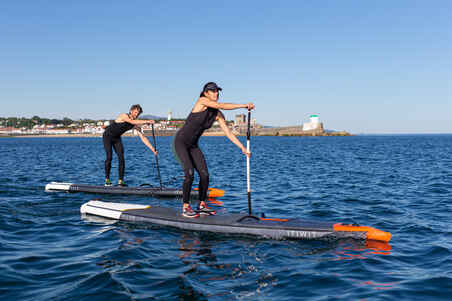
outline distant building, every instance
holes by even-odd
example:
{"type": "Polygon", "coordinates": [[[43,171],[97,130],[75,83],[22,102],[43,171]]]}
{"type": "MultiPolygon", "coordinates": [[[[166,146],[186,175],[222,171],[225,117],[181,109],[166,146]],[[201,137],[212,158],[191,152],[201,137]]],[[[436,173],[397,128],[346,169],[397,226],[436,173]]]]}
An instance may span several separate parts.
{"type": "Polygon", "coordinates": [[[56,135],[61,134],[59,135],[64,134],[70,134],[70,133],[69,129],[61,128],[62,129],[57,129],[51,128],[53,129],[48,129],[43,133],[45,134],[56,135]]]}
{"type": "Polygon", "coordinates": [[[102,134],[104,132],[104,128],[101,126],[100,126],[89,125],[82,128],[82,133],[85,134],[102,134]]]}
{"type": "Polygon", "coordinates": [[[2,127],[4,128],[0,128],[0,133],[3,134],[18,134],[22,133],[21,129],[13,127],[2,127]]]}
{"type": "Polygon", "coordinates": [[[246,115],[244,114],[239,114],[235,116],[235,123],[234,125],[239,127],[240,126],[244,125],[245,123],[246,125],[246,115]]]}
{"type": "Polygon", "coordinates": [[[315,130],[323,128],[323,126],[318,115],[314,114],[312,115],[310,115],[310,121],[306,123],[303,124],[302,130],[305,131],[315,130]]]}
{"type": "Polygon", "coordinates": [[[171,121],[172,117],[172,113],[171,109],[168,113],[168,121],[171,121]]]}

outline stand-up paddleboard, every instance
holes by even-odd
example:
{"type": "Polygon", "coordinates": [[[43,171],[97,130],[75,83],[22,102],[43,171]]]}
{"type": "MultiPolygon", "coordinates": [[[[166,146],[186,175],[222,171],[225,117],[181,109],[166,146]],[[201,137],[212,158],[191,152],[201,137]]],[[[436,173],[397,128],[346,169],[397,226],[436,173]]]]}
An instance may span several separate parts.
{"type": "Polygon", "coordinates": [[[98,216],[123,221],[137,223],[150,223],[158,225],[174,227],[179,229],[195,231],[202,231],[220,233],[258,236],[263,238],[280,239],[336,239],[345,238],[364,239],[388,242],[391,238],[391,234],[371,227],[330,222],[326,222],[293,218],[269,218],[252,216],[245,214],[215,215],[202,215],[197,218],[191,218],[183,217],[180,208],[177,209],[134,204],[114,203],[92,200],[82,205],[80,210],[82,214],[98,216]]]}
{"type": "MultiPolygon", "coordinates": [[[[153,187],[147,183],[137,187],[129,186],[106,186],[70,183],[58,182],[51,182],[45,186],[45,190],[49,192],[54,191],[61,191],[74,193],[79,192],[99,194],[112,194],[135,195],[159,197],[180,198],[184,195],[182,189],[165,187],[163,186],[160,171],[158,157],[159,156],[155,155],[156,165],[160,186],[161,187],[153,187]]],[[[225,191],[217,188],[208,188],[207,197],[210,198],[216,198],[224,196],[225,191]]],[[[199,197],[198,188],[194,188],[191,192],[190,196],[195,198],[199,197]]],[[[152,134],[155,150],[157,147],[154,130],[154,124],[152,124],[152,134]]]]}
{"type": "MultiPolygon", "coordinates": [[[[101,186],[82,184],[51,182],[45,186],[45,190],[49,192],[54,191],[62,191],[74,193],[79,192],[101,194],[111,194],[134,195],[161,197],[182,197],[182,189],[163,187],[152,187],[142,186],[136,187],[128,186],[124,187],[120,186],[101,186]]],[[[224,190],[213,188],[209,188],[208,193],[208,198],[215,198],[224,196],[224,190]]],[[[199,193],[196,189],[191,192],[191,197],[198,197],[199,193]]]]}

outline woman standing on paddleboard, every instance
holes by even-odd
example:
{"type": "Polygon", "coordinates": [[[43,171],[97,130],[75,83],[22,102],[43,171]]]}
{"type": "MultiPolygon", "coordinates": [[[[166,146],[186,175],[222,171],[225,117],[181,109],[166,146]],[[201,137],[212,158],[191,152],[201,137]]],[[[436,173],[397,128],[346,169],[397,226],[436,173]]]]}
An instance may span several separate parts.
{"type": "Polygon", "coordinates": [[[118,186],[127,186],[124,182],[125,161],[124,158],[124,150],[122,142],[121,135],[130,130],[135,129],[144,144],[157,156],[157,152],[149,141],[142,133],[142,131],[139,125],[149,124],[153,124],[154,120],[137,120],[138,116],[142,113],[142,109],[139,103],[131,106],[129,113],[123,113],[119,115],[117,119],[112,122],[104,131],[103,138],[104,147],[106,152],[105,169],[105,186],[110,186],[113,184],[110,180],[110,174],[112,158],[112,148],[114,149],[118,157],[118,163],[119,175],[118,186]]]}
{"type": "Polygon", "coordinates": [[[209,175],[207,165],[203,154],[198,145],[199,139],[205,130],[211,127],[215,121],[218,121],[220,127],[230,141],[240,148],[245,155],[250,156],[250,154],[228,127],[223,114],[219,109],[230,110],[243,108],[254,109],[254,103],[242,104],[222,103],[218,103],[219,93],[222,89],[213,82],[209,82],[204,86],[199,98],[196,102],[191,112],[187,118],[182,128],[177,132],[173,141],[173,150],[184,171],[183,194],[183,216],[193,218],[197,217],[201,214],[215,214],[217,213],[206,205],[206,200],[209,182],[209,175]],[[200,178],[199,187],[199,199],[200,201],[198,210],[193,210],[190,205],[190,194],[194,176],[195,168],[198,173],[200,178]]]}

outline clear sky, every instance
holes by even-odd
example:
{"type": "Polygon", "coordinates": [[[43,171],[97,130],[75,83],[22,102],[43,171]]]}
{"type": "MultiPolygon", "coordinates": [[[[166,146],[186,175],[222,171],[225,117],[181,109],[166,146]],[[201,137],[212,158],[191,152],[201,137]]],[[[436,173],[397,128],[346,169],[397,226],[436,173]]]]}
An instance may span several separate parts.
{"type": "MultiPolygon", "coordinates": [[[[383,0],[379,1],[351,0],[241,1],[172,1],[168,0],[118,1],[88,0],[66,1],[35,0],[31,1],[0,1],[0,116],[63,118],[113,118],[120,113],[127,111],[131,104],[140,103],[146,114],[166,116],[170,109],[175,117],[186,117],[206,81],[216,81],[223,89],[220,101],[243,103],[251,101],[257,105],[253,117],[261,124],[277,126],[298,125],[307,121],[310,114],[318,114],[327,129],[344,130],[356,133],[452,133],[452,1],[383,0]]],[[[228,120],[245,110],[226,112],[228,120]]]]}

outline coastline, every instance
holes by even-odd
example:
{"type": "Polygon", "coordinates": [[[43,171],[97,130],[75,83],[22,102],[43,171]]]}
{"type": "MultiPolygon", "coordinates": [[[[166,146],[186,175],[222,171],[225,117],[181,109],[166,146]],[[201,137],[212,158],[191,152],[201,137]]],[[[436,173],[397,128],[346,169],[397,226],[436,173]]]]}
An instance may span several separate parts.
{"type": "MultiPolygon", "coordinates": [[[[291,136],[308,137],[312,137],[345,136],[354,136],[346,131],[336,132],[306,132],[286,131],[282,131],[274,130],[270,132],[261,132],[252,130],[251,136],[265,136],[286,137],[291,136]]],[[[0,138],[101,138],[103,134],[31,134],[19,135],[15,134],[13,135],[0,135],[0,138]]],[[[203,136],[212,136],[216,137],[223,136],[227,136],[221,131],[208,131],[203,134],[203,136]]],[[[154,135],[159,137],[172,136],[167,133],[159,134],[158,132],[154,135]]],[[[242,133],[234,132],[235,136],[246,136],[246,133],[242,133]]],[[[123,137],[137,137],[136,135],[130,134],[124,134],[123,137]]],[[[148,133],[144,133],[146,137],[152,137],[152,134],[148,133]]]]}
{"type": "MultiPolygon", "coordinates": [[[[284,127],[264,128],[260,127],[251,129],[251,136],[309,136],[316,136],[320,137],[325,136],[354,136],[346,131],[326,131],[321,127],[316,129],[304,131],[301,126],[294,126],[290,127],[284,127]]],[[[89,138],[102,137],[102,133],[89,133],[83,134],[75,133],[53,134],[27,134],[9,133],[11,134],[2,133],[0,137],[34,138],[89,138]]],[[[203,136],[226,136],[223,131],[216,128],[206,130],[203,134],[203,136]]],[[[178,131],[172,130],[155,130],[155,136],[173,136],[178,131]]],[[[247,129],[243,127],[232,131],[237,136],[246,136],[247,129]]],[[[152,136],[152,131],[146,129],[143,134],[148,137],[152,136]]],[[[129,132],[122,135],[126,137],[133,137],[138,135],[129,132]]]]}
{"type": "Polygon", "coordinates": [[[39,135],[35,134],[32,134],[28,135],[0,135],[0,138],[89,138],[102,137],[102,135],[86,134],[43,134],[39,135]]]}

